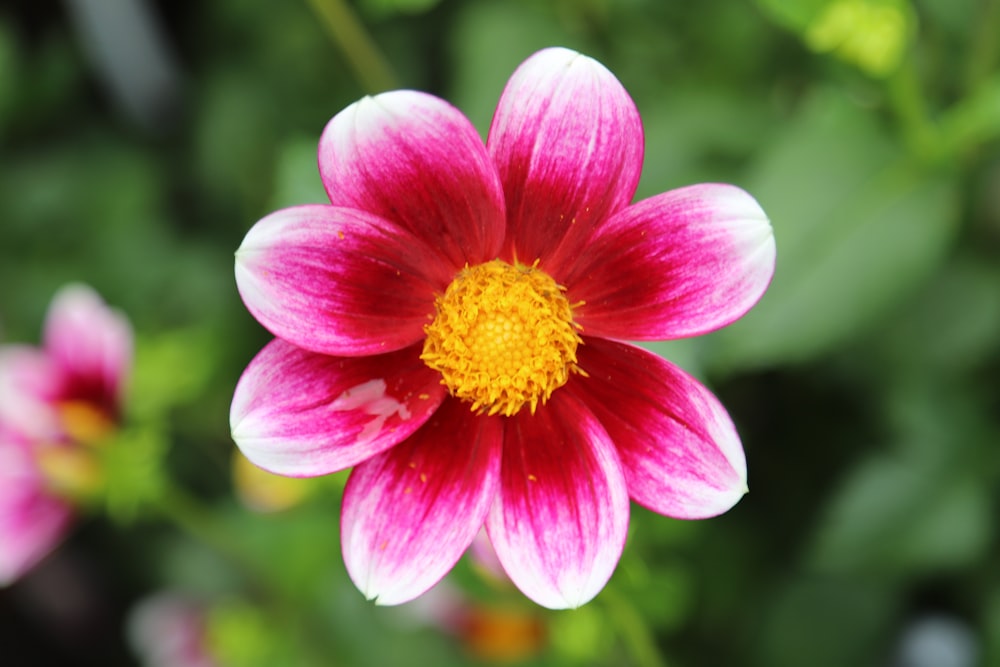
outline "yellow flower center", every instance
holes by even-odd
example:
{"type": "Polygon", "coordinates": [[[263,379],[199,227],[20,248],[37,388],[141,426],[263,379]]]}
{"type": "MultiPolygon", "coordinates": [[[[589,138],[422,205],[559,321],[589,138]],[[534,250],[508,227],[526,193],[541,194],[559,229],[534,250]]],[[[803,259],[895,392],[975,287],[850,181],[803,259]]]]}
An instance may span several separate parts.
{"type": "Polygon", "coordinates": [[[68,435],[76,442],[91,446],[97,446],[110,437],[116,430],[116,425],[113,419],[97,406],[89,402],[80,400],[71,400],[60,403],[59,410],[62,421],[62,425],[68,435]]]}
{"type": "Polygon", "coordinates": [[[564,289],[535,265],[509,264],[499,259],[462,269],[435,303],[436,313],[431,323],[425,327],[426,337],[421,358],[430,368],[442,373],[442,382],[455,397],[472,404],[471,410],[513,416],[527,403],[533,414],[539,401],[545,402],[554,391],[566,383],[571,372],[583,373],[576,365],[576,350],[581,341],[572,318],[572,307],[564,295],[564,289]]]}

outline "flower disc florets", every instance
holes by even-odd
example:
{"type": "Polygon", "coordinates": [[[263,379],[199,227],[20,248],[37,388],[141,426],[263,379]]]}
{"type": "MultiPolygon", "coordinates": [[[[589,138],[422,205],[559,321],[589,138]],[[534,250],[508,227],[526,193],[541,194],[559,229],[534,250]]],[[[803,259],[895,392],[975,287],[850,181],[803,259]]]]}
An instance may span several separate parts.
{"type": "Polygon", "coordinates": [[[442,381],[454,396],[471,404],[471,410],[513,416],[527,403],[533,414],[539,401],[545,402],[554,391],[566,383],[571,372],[578,372],[576,350],[581,341],[572,318],[572,308],[561,286],[535,265],[509,264],[499,259],[460,270],[443,295],[436,298],[434,319],[425,329],[427,335],[421,357],[428,366],[442,373],[442,381]]]}

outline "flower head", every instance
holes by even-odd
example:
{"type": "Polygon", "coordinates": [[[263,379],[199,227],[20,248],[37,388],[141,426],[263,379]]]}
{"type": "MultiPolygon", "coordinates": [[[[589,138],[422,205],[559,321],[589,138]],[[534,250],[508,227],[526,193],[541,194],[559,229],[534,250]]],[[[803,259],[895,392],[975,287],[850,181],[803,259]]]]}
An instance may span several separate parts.
{"type": "Polygon", "coordinates": [[[633,204],[644,151],[640,116],[624,88],[601,63],[563,48],[538,51],[518,68],[502,93],[485,146],[469,121],[445,101],[421,92],[395,91],[364,98],[332,118],[319,141],[319,169],[331,203],[282,209],[260,220],[247,234],[236,257],[236,284],[249,311],[277,337],[251,362],[237,385],[231,411],[232,436],[244,454],[261,468],[291,476],[321,475],[353,466],[344,494],[341,530],[346,569],[358,588],[382,605],[404,602],[425,592],[451,568],[484,524],[500,562],[514,584],[537,603],[554,608],[575,607],[591,599],[609,579],[623,550],[631,500],[671,517],[701,518],[727,511],[746,491],[746,465],[740,441],[725,410],[707,389],[668,361],[622,341],[670,339],[707,333],[739,318],[760,298],[773,273],[775,251],[770,222],[752,196],[733,186],[708,183],[674,190],[633,204]]]}
{"type": "Polygon", "coordinates": [[[59,543],[71,524],[74,495],[88,491],[96,482],[97,471],[90,451],[114,430],[121,417],[124,383],[130,372],[132,356],[132,334],[128,323],[120,314],[108,308],[92,288],[72,284],[59,291],[48,310],[41,348],[13,344],[0,346],[0,586],[19,578],[59,543]]]}

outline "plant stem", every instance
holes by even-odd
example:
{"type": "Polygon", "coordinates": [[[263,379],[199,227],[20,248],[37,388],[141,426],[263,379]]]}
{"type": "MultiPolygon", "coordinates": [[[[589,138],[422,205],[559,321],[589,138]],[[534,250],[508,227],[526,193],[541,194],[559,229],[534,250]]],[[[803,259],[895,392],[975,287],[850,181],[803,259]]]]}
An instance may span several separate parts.
{"type": "Polygon", "coordinates": [[[206,546],[227,560],[252,582],[259,585],[262,579],[254,566],[240,551],[236,546],[236,541],[227,536],[225,526],[218,521],[213,520],[211,513],[195,498],[179,487],[169,487],[163,491],[156,508],[161,515],[196,541],[206,546]]]}
{"type": "Polygon", "coordinates": [[[304,652],[302,656],[310,666],[325,664],[323,654],[334,654],[335,648],[328,633],[317,627],[314,621],[300,610],[296,602],[270,580],[263,571],[242,553],[223,522],[218,521],[197,499],[178,487],[168,487],[160,497],[157,508],[161,515],[191,537],[214,551],[238,569],[245,579],[252,595],[264,603],[276,621],[298,634],[302,641],[300,645],[304,652]],[[326,649],[322,653],[316,650],[320,644],[326,649]]]}
{"type": "Polygon", "coordinates": [[[618,633],[637,667],[666,667],[666,663],[658,648],[645,620],[627,597],[609,584],[601,594],[601,599],[604,603],[608,611],[608,615],[617,626],[618,633]]]}
{"type": "Polygon", "coordinates": [[[977,19],[977,26],[973,28],[965,64],[963,82],[966,94],[973,92],[995,67],[1000,53],[1000,0],[981,0],[981,11],[977,19]]]}
{"type": "Polygon", "coordinates": [[[353,10],[342,0],[309,0],[310,5],[323,22],[328,32],[351,66],[358,81],[367,92],[372,94],[399,87],[390,65],[353,10]]]}
{"type": "Polygon", "coordinates": [[[901,62],[899,69],[886,81],[890,103],[901,124],[905,140],[911,152],[914,156],[923,161],[932,159],[938,149],[938,132],[931,120],[923,91],[912,54],[901,62]]]}

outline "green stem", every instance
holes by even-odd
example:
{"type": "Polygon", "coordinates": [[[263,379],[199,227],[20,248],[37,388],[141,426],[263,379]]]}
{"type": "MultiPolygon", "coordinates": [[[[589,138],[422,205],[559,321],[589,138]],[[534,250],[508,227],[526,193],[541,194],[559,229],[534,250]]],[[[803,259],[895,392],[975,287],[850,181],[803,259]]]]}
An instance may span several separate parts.
{"type": "Polygon", "coordinates": [[[617,627],[618,633],[623,643],[633,658],[634,664],[638,667],[666,667],[666,662],[660,653],[650,629],[641,615],[628,598],[610,585],[605,588],[600,597],[608,611],[608,615],[617,627]]]}
{"type": "Polygon", "coordinates": [[[1000,55],[1000,0],[982,0],[980,13],[977,19],[977,24],[973,31],[965,65],[963,83],[967,94],[975,90],[994,68],[1000,55]]]}
{"type": "Polygon", "coordinates": [[[372,94],[399,87],[391,67],[357,16],[344,0],[308,0],[314,12],[321,18],[328,32],[348,61],[358,81],[367,92],[372,94]]]}
{"type": "Polygon", "coordinates": [[[276,620],[300,635],[303,640],[304,657],[310,665],[326,664],[322,654],[333,654],[335,649],[327,633],[316,627],[312,619],[301,612],[296,603],[277,586],[265,576],[264,572],[241,552],[237,546],[238,542],[222,522],[215,519],[212,514],[201,502],[178,487],[168,487],[160,497],[156,507],[160,514],[192,538],[210,548],[239,570],[245,579],[253,596],[264,602],[276,620]],[[314,648],[322,644],[325,650],[320,654],[314,648]]]}
{"type": "Polygon", "coordinates": [[[931,120],[925,97],[912,55],[905,58],[897,71],[887,79],[887,90],[891,106],[899,120],[904,134],[904,138],[911,153],[920,160],[928,160],[933,158],[938,148],[938,130],[931,120]]]}

